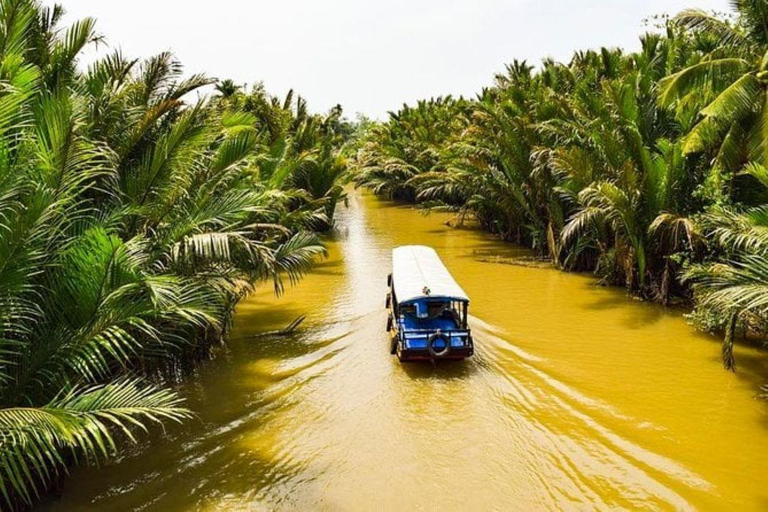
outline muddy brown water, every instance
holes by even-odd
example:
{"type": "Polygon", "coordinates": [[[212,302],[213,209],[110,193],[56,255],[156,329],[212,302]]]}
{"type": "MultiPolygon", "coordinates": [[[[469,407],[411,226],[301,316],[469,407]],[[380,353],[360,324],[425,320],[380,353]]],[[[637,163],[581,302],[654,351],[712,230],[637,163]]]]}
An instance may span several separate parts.
{"type": "Polygon", "coordinates": [[[266,287],[239,307],[231,342],[181,389],[198,418],[161,434],[101,468],[75,470],[60,499],[44,507],[53,510],[315,510],[701,509],[768,510],[768,403],[755,399],[760,385],[768,381],[767,357],[754,347],[737,347],[738,374],[722,370],[718,340],[696,333],[677,312],[631,300],[622,291],[597,287],[591,277],[508,263],[527,252],[471,230],[446,228],[444,215],[425,215],[354,191],[348,208],[340,208],[338,233],[329,244],[329,257],[309,276],[279,299],[266,287]],[[433,246],[472,299],[470,323],[476,339],[476,357],[458,364],[401,364],[389,354],[384,302],[391,247],[415,243],[433,246]],[[292,336],[258,336],[283,327],[301,314],[308,317],[292,336]]]}

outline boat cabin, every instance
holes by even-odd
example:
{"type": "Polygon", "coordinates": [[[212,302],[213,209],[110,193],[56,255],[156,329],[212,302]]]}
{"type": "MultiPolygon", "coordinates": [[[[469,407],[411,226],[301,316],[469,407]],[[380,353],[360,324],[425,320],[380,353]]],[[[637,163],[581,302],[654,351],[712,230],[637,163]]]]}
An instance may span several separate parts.
{"type": "Polygon", "coordinates": [[[393,249],[391,272],[388,284],[390,289],[387,299],[387,307],[390,311],[387,328],[391,335],[391,354],[397,354],[400,361],[447,359],[461,359],[471,356],[474,351],[473,342],[467,321],[469,298],[447,270],[434,249],[424,246],[404,246],[393,249]]]}

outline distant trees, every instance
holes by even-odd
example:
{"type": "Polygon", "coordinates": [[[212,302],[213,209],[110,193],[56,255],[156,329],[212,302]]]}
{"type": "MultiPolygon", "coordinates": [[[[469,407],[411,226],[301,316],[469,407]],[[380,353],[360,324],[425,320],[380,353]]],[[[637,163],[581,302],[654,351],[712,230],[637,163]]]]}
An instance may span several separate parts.
{"type": "Polygon", "coordinates": [[[734,19],[691,10],[661,24],[661,33],[648,33],[641,38],[641,50],[635,53],[607,49],[576,52],[568,64],[545,60],[538,69],[517,60],[474,100],[439,98],[404,107],[385,122],[368,128],[355,160],[355,181],[382,195],[455,211],[475,218],[483,228],[506,239],[532,247],[564,269],[593,270],[604,283],[624,285],[631,293],[665,303],[677,297],[691,297],[696,307],[692,317],[703,329],[725,332],[723,355],[726,367],[733,368],[732,343],[735,332],[765,332],[768,325],[765,294],[763,235],[768,176],[765,167],[768,133],[763,122],[768,72],[764,56],[768,50],[768,3],[737,1],[734,19]]]}

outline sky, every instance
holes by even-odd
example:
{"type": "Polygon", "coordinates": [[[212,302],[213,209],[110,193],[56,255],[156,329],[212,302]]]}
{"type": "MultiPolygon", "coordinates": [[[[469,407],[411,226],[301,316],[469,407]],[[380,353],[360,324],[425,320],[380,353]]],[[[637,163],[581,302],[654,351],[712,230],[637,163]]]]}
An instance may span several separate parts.
{"type": "MultiPolygon", "coordinates": [[[[451,94],[473,97],[515,58],[537,63],[545,56],[567,61],[574,50],[603,47],[638,48],[638,36],[647,30],[642,21],[653,14],[674,13],[689,7],[728,12],[728,0],[265,0],[129,0],[58,0],[68,12],[66,20],[95,16],[99,33],[105,36],[109,48],[100,48],[102,53],[118,47],[129,57],[143,57],[171,49],[179,58],[188,73],[201,72],[219,79],[230,78],[241,85],[263,81],[268,91],[282,96],[291,88],[306,98],[312,111],[323,112],[340,103],[350,118],[358,112],[380,120],[389,111],[422,98],[451,94]]],[[[84,60],[94,59],[92,51],[84,60]]]]}

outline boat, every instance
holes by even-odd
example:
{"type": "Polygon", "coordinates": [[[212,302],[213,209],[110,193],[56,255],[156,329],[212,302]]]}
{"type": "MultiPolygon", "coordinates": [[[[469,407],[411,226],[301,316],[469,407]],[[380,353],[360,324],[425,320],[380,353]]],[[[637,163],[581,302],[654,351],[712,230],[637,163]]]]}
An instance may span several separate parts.
{"type": "Polygon", "coordinates": [[[474,354],[473,340],[468,325],[468,314],[469,298],[447,269],[434,249],[426,246],[410,245],[395,248],[392,253],[392,272],[388,277],[388,293],[385,305],[389,311],[387,330],[391,335],[390,352],[402,361],[437,360],[451,360],[464,359],[474,354]]]}

